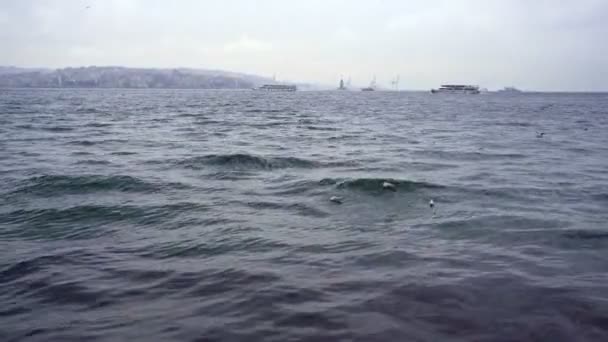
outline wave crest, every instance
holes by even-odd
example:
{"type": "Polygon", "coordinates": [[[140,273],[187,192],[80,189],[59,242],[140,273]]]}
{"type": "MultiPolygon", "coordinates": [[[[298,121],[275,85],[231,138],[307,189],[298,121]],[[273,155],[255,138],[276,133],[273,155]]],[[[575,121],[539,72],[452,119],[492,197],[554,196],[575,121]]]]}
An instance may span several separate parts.
{"type": "Polygon", "coordinates": [[[235,169],[263,169],[268,170],[273,169],[296,168],[313,168],[321,165],[316,162],[293,157],[281,157],[267,158],[246,154],[223,154],[217,155],[213,154],[204,156],[196,157],[180,161],[178,164],[188,168],[199,169],[208,166],[216,166],[235,169]]]}
{"type": "Polygon", "coordinates": [[[39,196],[55,196],[63,194],[75,194],[105,191],[138,192],[147,192],[159,190],[159,186],[134,177],[121,175],[112,176],[92,175],[75,176],[61,175],[47,175],[28,179],[20,188],[12,192],[14,194],[31,194],[39,196]]]}
{"type": "Polygon", "coordinates": [[[444,188],[444,186],[436,184],[430,183],[396,179],[390,178],[366,178],[344,179],[339,179],[327,178],[320,181],[320,185],[334,185],[338,188],[351,190],[364,191],[375,191],[382,190],[384,181],[395,185],[398,190],[415,191],[421,189],[437,189],[444,188]]]}

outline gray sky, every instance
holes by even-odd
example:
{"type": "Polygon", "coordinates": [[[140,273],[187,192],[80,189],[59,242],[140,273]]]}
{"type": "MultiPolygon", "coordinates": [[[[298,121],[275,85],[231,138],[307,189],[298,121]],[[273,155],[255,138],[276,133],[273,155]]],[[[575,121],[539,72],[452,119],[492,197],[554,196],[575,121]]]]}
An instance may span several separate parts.
{"type": "Polygon", "coordinates": [[[397,74],[401,74],[401,88],[425,89],[449,82],[472,83],[491,88],[513,85],[526,89],[561,90],[608,90],[608,0],[326,0],[0,0],[0,65],[63,67],[89,65],[118,65],[144,67],[192,67],[221,69],[265,75],[277,74],[280,79],[337,84],[340,75],[351,76],[354,84],[367,84],[375,74],[380,84],[386,84],[397,74]]]}

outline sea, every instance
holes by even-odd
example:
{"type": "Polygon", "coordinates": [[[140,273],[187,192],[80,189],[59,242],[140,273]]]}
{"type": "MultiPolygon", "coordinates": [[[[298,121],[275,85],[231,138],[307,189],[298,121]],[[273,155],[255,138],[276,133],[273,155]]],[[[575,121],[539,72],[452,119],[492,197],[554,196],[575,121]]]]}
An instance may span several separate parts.
{"type": "Polygon", "coordinates": [[[86,89],[0,89],[0,341],[414,341],[608,341],[608,94],[548,93],[453,95],[419,92],[320,92],[270,93],[254,91],[86,89]]]}

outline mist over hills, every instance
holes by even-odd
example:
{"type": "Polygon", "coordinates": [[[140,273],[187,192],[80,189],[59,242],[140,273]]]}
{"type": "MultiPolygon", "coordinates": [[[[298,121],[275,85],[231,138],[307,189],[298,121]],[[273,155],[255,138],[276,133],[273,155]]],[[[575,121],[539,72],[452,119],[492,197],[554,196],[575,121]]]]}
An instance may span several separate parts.
{"type": "Polygon", "coordinates": [[[108,66],[70,67],[58,69],[34,68],[25,68],[0,66],[0,88],[141,88],[210,89],[247,89],[267,83],[274,82],[269,78],[241,73],[216,70],[181,68],[168,69],[134,68],[115,66],[108,66]]]}

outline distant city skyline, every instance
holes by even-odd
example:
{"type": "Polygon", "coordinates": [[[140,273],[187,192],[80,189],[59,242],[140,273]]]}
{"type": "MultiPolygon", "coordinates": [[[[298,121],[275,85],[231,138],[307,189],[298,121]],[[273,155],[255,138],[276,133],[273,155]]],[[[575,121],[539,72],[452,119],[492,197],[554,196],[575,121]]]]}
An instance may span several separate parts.
{"type": "Polygon", "coordinates": [[[0,0],[0,41],[2,45],[0,65],[21,67],[116,66],[166,68],[182,67],[226,70],[270,77],[276,73],[278,79],[337,86],[341,76],[352,79],[353,84],[366,86],[375,75],[380,86],[389,88],[391,80],[400,74],[400,89],[430,89],[442,83],[470,83],[493,89],[513,85],[523,89],[557,91],[608,91],[608,45],[604,42],[608,33],[608,1],[600,0],[562,1],[486,0],[386,1],[375,3],[355,0],[263,1],[228,0],[220,2],[212,1],[178,0],[170,2],[157,0],[26,0],[18,1],[0,0]]]}

